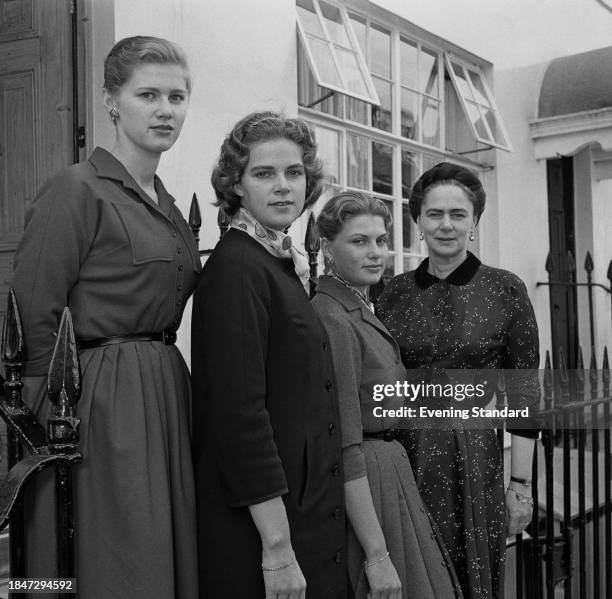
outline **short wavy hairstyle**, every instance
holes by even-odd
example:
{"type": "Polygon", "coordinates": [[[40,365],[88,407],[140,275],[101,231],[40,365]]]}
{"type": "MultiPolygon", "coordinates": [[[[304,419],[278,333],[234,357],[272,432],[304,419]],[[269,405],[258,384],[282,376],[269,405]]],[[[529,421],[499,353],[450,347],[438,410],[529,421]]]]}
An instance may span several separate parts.
{"type": "Polygon", "coordinates": [[[318,216],[316,223],[320,236],[331,241],[335,239],[342,229],[345,222],[360,215],[380,216],[383,220],[386,231],[389,233],[392,222],[392,217],[390,211],[382,200],[359,192],[351,191],[345,191],[335,195],[326,202],[318,216]]]}
{"type": "Polygon", "coordinates": [[[135,36],[119,40],[110,51],[104,62],[104,89],[111,93],[115,93],[130,77],[135,67],[145,64],[170,64],[179,66],[185,70],[185,79],[188,92],[191,92],[191,78],[185,53],[178,45],[166,39],[149,36],[135,36]]]}
{"type": "Polygon", "coordinates": [[[255,144],[275,139],[286,139],[294,142],[301,148],[306,180],[306,188],[304,210],[314,204],[323,191],[323,169],[321,161],[317,155],[317,146],[313,130],[304,120],[297,118],[290,118],[280,113],[266,111],[251,113],[238,122],[224,140],[220,150],[220,155],[212,173],[211,180],[217,199],[216,206],[220,206],[228,216],[232,216],[239,210],[241,198],[235,191],[235,187],[241,180],[249,160],[251,146],[255,144]]]}
{"type": "Polygon", "coordinates": [[[463,189],[473,206],[477,224],[485,208],[486,198],[486,193],[478,177],[472,171],[452,163],[442,162],[423,173],[413,186],[409,199],[409,208],[412,219],[416,223],[419,216],[426,193],[436,187],[443,185],[455,185],[463,189]]]}

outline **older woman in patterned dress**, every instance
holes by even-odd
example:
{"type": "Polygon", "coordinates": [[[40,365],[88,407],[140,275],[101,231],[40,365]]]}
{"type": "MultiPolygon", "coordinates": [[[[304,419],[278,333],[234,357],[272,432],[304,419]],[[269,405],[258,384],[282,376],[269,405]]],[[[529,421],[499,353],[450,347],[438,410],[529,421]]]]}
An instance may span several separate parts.
{"type": "MultiPolygon", "coordinates": [[[[466,247],[468,239],[473,240],[475,229],[484,208],[486,195],[478,178],[467,169],[448,163],[441,163],[424,173],[414,186],[410,199],[410,211],[428,248],[429,255],[416,270],[399,275],[390,282],[378,304],[378,316],[399,343],[403,364],[421,381],[439,383],[453,381],[452,370],[479,369],[472,379],[485,375],[483,369],[532,369],[514,372],[507,379],[507,394],[510,407],[533,409],[540,398],[537,371],[539,360],[538,330],[524,283],[513,273],[483,265],[466,247]]],[[[435,424],[404,432],[403,437],[422,496],[438,526],[451,556],[465,596],[471,599],[493,599],[502,596],[505,535],[520,533],[531,520],[532,506],[530,475],[534,439],[539,435],[531,420],[524,420],[519,428],[507,426],[512,435],[511,481],[504,495],[503,458],[495,431],[491,428],[469,428],[459,419],[449,418],[435,424]]],[[[461,407],[451,398],[429,398],[438,407],[461,407]]],[[[478,403],[484,405],[491,399],[492,389],[478,403]]]]}

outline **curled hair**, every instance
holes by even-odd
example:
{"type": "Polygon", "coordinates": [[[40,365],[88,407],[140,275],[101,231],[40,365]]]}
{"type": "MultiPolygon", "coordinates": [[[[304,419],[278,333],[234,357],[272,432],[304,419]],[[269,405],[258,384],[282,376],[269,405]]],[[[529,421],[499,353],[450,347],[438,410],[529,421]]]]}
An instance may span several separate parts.
{"type": "Polygon", "coordinates": [[[474,214],[477,224],[484,210],[486,199],[486,193],[479,179],[472,171],[452,163],[442,162],[424,172],[414,185],[410,194],[409,203],[409,208],[412,219],[417,222],[426,193],[433,188],[443,185],[455,185],[463,189],[473,206],[474,214]]]}
{"type": "Polygon", "coordinates": [[[251,147],[255,144],[275,139],[286,139],[294,142],[301,148],[306,180],[306,188],[304,209],[310,207],[319,197],[323,188],[323,170],[321,161],[317,155],[317,146],[313,131],[306,122],[298,118],[289,118],[279,113],[267,111],[251,113],[237,123],[222,144],[219,157],[212,174],[211,180],[217,199],[216,205],[222,207],[228,216],[232,216],[237,212],[240,206],[241,197],[235,192],[235,185],[240,182],[249,160],[251,147]]]}
{"type": "Polygon", "coordinates": [[[392,221],[390,211],[382,200],[355,191],[345,191],[335,195],[326,202],[319,215],[316,222],[319,233],[323,238],[333,241],[341,230],[345,222],[355,217],[362,215],[378,216],[382,218],[388,234],[392,221]]]}
{"type": "Polygon", "coordinates": [[[184,68],[187,91],[191,92],[191,80],[187,60],[183,50],[176,44],[165,39],[148,36],[136,36],[125,38],[116,43],[107,56],[104,63],[104,88],[111,93],[116,92],[130,77],[135,67],[144,64],[166,64],[177,65],[184,68]]]}

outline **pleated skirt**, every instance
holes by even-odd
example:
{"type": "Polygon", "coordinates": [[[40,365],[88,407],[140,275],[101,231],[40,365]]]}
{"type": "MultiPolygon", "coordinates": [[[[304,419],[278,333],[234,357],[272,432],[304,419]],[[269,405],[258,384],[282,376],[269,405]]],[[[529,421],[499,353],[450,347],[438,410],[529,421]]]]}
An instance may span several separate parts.
{"type": "MultiPolygon", "coordinates": [[[[450,558],[420,496],[405,449],[396,441],[389,442],[373,439],[365,439],[362,446],[366,459],[367,475],[375,509],[384,535],[391,559],[401,581],[403,599],[451,599],[462,596],[458,586],[450,558]]],[[[366,599],[369,589],[364,568],[364,554],[353,530],[349,525],[347,556],[349,578],[356,599],[366,599]]]]}
{"type": "MultiPolygon", "coordinates": [[[[73,468],[74,494],[76,574],[79,599],[198,599],[194,484],[190,447],[190,383],[188,370],[177,348],[157,342],[131,342],[82,351],[80,355],[82,372],[82,394],[77,406],[77,416],[81,419],[79,448],[83,454],[83,462],[73,468]]],[[[54,475],[45,471],[29,485],[26,494],[27,575],[31,577],[56,576],[54,475]]],[[[26,399],[45,428],[51,405],[45,396],[46,377],[26,379],[26,399]]]]}

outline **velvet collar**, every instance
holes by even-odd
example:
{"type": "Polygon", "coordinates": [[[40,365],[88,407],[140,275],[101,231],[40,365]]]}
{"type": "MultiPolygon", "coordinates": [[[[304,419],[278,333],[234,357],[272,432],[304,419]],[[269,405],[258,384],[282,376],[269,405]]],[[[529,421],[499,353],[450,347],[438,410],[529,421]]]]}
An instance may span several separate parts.
{"type": "MultiPolygon", "coordinates": [[[[468,250],[466,259],[444,279],[447,283],[457,285],[464,285],[470,282],[477,272],[481,264],[480,260],[468,250]]],[[[428,272],[429,258],[425,258],[421,263],[415,272],[415,282],[420,288],[425,289],[442,280],[428,272]]]]}

